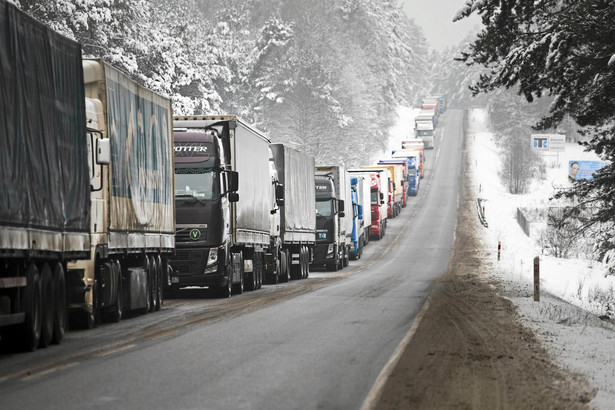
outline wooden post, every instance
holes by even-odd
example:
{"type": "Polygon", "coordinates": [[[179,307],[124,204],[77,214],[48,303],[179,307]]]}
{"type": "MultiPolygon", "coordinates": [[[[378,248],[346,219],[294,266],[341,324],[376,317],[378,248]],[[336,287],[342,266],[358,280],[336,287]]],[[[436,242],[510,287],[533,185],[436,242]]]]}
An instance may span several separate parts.
{"type": "Polygon", "coordinates": [[[501,249],[501,241],[498,241],[498,248],[497,257],[497,261],[500,261],[501,249]]]}
{"type": "Polygon", "coordinates": [[[539,258],[537,255],[534,259],[534,301],[540,301],[540,291],[539,272],[539,258]]]}

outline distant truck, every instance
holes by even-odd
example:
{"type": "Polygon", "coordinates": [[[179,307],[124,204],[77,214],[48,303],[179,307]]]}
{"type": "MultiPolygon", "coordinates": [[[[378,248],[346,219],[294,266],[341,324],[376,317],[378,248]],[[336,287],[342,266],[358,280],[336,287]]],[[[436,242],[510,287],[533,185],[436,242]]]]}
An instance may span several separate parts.
{"type": "Polygon", "coordinates": [[[0,170],[0,331],[2,344],[10,343],[21,350],[31,350],[61,341],[68,327],[66,267],[68,261],[90,258],[91,249],[90,226],[90,168],[98,151],[92,149],[92,140],[86,137],[86,124],[81,45],[56,33],[4,0],[0,0],[0,27],[16,36],[0,35],[0,50],[3,68],[0,72],[0,170]]]}
{"type": "Polygon", "coordinates": [[[332,166],[322,165],[324,166],[316,166],[315,188],[317,233],[315,250],[312,262],[313,266],[323,266],[332,271],[339,270],[348,265],[351,244],[352,222],[351,193],[347,174],[344,167],[334,165],[332,166]],[[345,208],[348,203],[348,209],[345,208]]]}
{"type": "Polygon", "coordinates": [[[275,233],[271,233],[276,227],[272,219],[278,212],[283,199],[283,192],[278,182],[268,138],[232,114],[216,116],[193,116],[175,117],[175,193],[177,212],[176,250],[168,293],[175,294],[182,288],[190,286],[209,287],[220,297],[229,297],[234,293],[258,289],[262,286],[265,269],[266,254],[271,252],[272,236],[279,236],[279,222],[275,233]]]}
{"type": "Polygon", "coordinates": [[[408,191],[408,195],[414,196],[418,194],[420,183],[420,175],[422,171],[422,157],[420,151],[410,150],[405,149],[403,150],[393,151],[392,158],[406,161],[407,165],[409,178],[408,191]]]}
{"type": "Polygon", "coordinates": [[[445,95],[441,93],[438,93],[433,95],[429,96],[423,98],[423,104],[427,103],[428,104],[432,103],[437,100],[437,108],[439,113],[441,114],[445,112],[446,110],[446,100],[445,95]]]}
{"type": "Polygon", "coordinates": [[[279,222],[280,230],[278,243],[272,244],[271,249],[266,258],[268,267],[267,272],[271,278],[270,282],[287,281],[291,277],[295,279],[301,279],[309,277],[309,266],[313,256],[316,242],[316,203],[315,196],[311,194],[315,191],[314,158],[310,155],[281,144],[272,144],[271,149],[279,183],[283,190],[283,202],[279,207],[279,222]],[[283,265],[287,266],[291,269],[286,269],[283,265]],[[276,266],[276,260],[280,261],[276,266]]]}
{"type": "Polygon", "coordinates": [[[360,169],[371,170],[383,170],[385,171],[381,176],[384,181],[386,181],[388,196],[385,197],[388,206],[387,213],[387,217],[392,219],[396,217],[398,213],[397,211],[398,207],[397,203],[398,199],[401,200],[401,197],[396,189],[393,170],[387,166],[383,165],[372,165],[370,166],[361,166],[360,169]]]}
{"type": "Polygon", "coordinates": [[[424,177],[425,162],[426,160],[425,155],[424,144],[423,140],[419,139],[413,139],[409,140],[402,140],[402,149],[414,150],[419,151],[420,155],[420,178],[424,177]]]}
{"type": "Polygon", "coordinates": [[[370,188],[371,222],[369,232],[370,239],[380,239],[385,235],[388,219],[388,213],[389,205],[387,200],[389,197],[389,187],[390,183],[388,175],[389,171],[385,169],[370,169],[358,168],[349,170],[350,174],[364,174],[370,178],[370,188]]]}
{"type": "Polygon", "coordinates": [[[160,310],[163,302],[163,286],[168,277],[168,261],[175,249],[175,210],[173,186],[173,142],[171,100],[140,86],[116,69],[101,60],[83,60],[83,66],[88,124],[88,144],[98,157],[98,163],[94,162],[91,171],[91,256],[89,260],[69,263],[67,267],[68,296],[71,319],[81,327],[91,328],[101,319],[115,322],[120,321],[124,310],[139,310],[145,313],[160,310]],[[103,160],[105,154],[110,146],[110,155],[103,160]]]}
{"type": "Polygon", "coordinates": [[[397,171],[401,171],[401,181],[402,183],[400,187],[402,192],[402,198],[401,207],[404,208],[407,206],[408,186],[409,182],[408,171],[408,165],[406,160],[402,158],[390,158],[379,160],[379,164],[393,166],[395,166],[397,171]]]}
{"type": "Polygon", "coordinates": [[[435,145],[435,132],[433,123],[430,121],[417,121],[415,128],[415,137],[423,141],[425,148],[433,149],[435,145]]]}

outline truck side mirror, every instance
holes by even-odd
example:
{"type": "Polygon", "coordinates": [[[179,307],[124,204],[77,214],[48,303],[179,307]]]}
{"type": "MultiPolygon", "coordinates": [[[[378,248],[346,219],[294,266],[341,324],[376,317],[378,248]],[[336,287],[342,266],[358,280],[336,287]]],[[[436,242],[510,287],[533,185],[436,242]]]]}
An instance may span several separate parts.
{"type": "MultiPolygon", "coordinates": [[[[230,192],[234,192],[238,191],[239,186],[238,181],[238,172],[234,171],[227,171],[228,175],[228,189],[230,192]]],[[[236,201],[231,201],[234,202],[238,202],[236,201]]],[[[230,196],[229,199],[230,201],[230,196]]]]}
{"type": "MultiPolygon", "coordinates": [[[[338,209],[340,213],[344,212],[345,209],[344,200],[338,200],[338,209]]],[[[341,216],[343,216],[342,214],[341,216]]]]}
{"type": "Polygon", "coordinates": [[[228,198],[229,202],[238,202],[239,198],[239,194],[236,192],[231,192],[228,194],[228,198]]]}
{"type": "Polygon", "coordinates": [[[383,200],[384,198],[384,196],[382,192],[380,192],[380,199],[383,200]]]}
{"type": "Polygon", "coordinates": [[[284,185],[278,183],[277,182],[275,186],[275,190],[276,204],[279,206],[284,206],[285,199],[284,192],[284,185]]]}
{"type": "Polygon", "coordinates": [[[96,139],[96,163],[100,165],[106,165],[110,164],[110,141],[109,137],[104,139],[96,139]]]}
{"type": "Polygon", "coordinates": [[[363,207],[362,205],[358,205],[358,219],[363,219],[363,207]]]}

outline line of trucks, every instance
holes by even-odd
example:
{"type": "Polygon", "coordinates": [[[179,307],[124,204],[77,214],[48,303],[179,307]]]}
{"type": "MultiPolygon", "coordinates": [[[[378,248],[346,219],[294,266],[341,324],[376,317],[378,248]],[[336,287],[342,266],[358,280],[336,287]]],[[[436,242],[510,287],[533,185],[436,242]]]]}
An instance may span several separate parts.
{"type": "Polygon", "coordinates": [[[0,342],[25,351],[60,343],[69,328],[91,328],[102,322],[119,322],[129,311],[143,314],[160,310],[165,297],[176,295],[189,287],[209,288],[221,298],[270,284],[309,277],[310,268],[343,269],[351,259],[359,259],[368,241],[384,237],[388,218],[396,217],[406,205],[408,195],[416,195],[424,163],[423,142],[413,139],[397,153],[373,166],[347,170],[341,165],[316,165],[313,157],[286,145],[276,143],[234,115],[172,116],[171,100],[141,86],[103,60],[82,58],[81,46],[20,11],[6,0],[0,0],[0,46],[3,68],[0,72],[0,281],[0,342]]]}
{"type": "Polygon", "coordinates": [[[423,140],[426,148],[430,149],[434,148],[435,140],[435,129],[440,115],[446,111],[446,100],[444,94],[439,94],[427,96],[422,99],[420,109],[415,118],[414,126],[415,138],[423,140]]]}

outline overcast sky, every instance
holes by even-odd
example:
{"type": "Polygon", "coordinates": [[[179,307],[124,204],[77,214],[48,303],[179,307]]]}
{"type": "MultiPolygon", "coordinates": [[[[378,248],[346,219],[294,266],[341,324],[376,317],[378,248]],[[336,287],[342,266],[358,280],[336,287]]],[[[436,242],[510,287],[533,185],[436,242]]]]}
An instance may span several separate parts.
{"type": "Polygon", "coordinates": [[[426,38],[432,48],[441,52],[444,48],[458,44],[471,31],[476,27],[480,27],[480,18],[474,14],[470,19],[466,18],[460,21],[453,23],[453,18],[466,2],[466,0],[402,0],[403,7],[407,15],[415,20],[416,23],[422,27],[426,38]]]}

